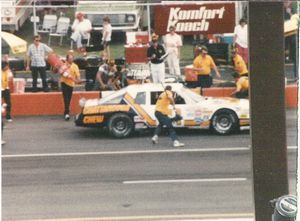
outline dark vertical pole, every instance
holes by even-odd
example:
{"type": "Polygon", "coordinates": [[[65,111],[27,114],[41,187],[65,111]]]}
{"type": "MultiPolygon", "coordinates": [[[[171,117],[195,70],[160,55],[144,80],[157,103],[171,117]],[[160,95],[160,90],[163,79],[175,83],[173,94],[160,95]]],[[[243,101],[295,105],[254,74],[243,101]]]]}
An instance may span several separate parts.
{"type": "Polygon", "coordinates": [[[252,153],[253,163],[253,174],[255,213],[255,221],[271,221],[271,215],[273,210],[270,206],[269,201],[280,196],[288,193],[287,162],[286,139],[285,105],[284,80],[284,48],[283,25],[283,3],[279,1],[275,2],[249,1],[249,34],[250,58],[249,62],[250,66],[250,91],[251,125],[252,153]]]}

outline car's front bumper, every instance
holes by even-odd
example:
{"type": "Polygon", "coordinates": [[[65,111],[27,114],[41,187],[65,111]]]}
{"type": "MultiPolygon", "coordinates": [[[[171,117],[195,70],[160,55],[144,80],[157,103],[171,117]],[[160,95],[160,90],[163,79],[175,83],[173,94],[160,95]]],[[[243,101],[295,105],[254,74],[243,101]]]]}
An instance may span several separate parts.
{"type": "Polygon", "coordinates": [[[79,115],[78,113],[75,117],[75,125],[78,126],[84,126],[83,119],[83,115],[81,112],[79,115]]]}

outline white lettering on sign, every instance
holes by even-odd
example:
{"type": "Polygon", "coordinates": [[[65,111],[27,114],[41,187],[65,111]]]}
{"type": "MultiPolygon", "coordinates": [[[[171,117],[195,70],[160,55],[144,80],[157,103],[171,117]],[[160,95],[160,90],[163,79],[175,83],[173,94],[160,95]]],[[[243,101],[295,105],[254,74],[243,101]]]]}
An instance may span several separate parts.
{"type": "Polygon", "coordinates": [[[170,7],[170,12],[168,21],[167,30],[169,30],[170,26],[175,26],[177,32],[182,32],[203,31],[207,31],[209,28],[209,21],[206,20],[218,19],[222,19],[224,15],[225,10],[224,6],[219,9],[206,9],[206,6],[202,6],[197,10],[182,10],[181,7],[171,8],[170,7]],[[190,20],[199,20],[197,21],[188,21],[190,20]]]}

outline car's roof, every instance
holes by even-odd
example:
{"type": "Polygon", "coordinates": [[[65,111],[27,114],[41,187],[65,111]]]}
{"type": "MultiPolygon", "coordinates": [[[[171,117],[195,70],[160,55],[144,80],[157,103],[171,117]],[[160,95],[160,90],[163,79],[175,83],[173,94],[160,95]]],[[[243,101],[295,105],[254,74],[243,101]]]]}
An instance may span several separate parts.
{"type": "Polygon", "coordinates": [[[177,90],[183,87],[184,86],[180,83],[163,83],[165,84],[159,83],[146,83],[142,84],[133,84],[128,86],[127,89],[129,91],[160,91],[164,90],[164,88],[168,85],[172,86],[172,90],[177,90]]]}

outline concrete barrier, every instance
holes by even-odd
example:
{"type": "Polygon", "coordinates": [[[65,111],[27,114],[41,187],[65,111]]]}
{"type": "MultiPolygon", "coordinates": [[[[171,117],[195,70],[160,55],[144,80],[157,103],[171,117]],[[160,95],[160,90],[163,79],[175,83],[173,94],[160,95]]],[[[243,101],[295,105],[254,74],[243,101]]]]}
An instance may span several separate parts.
{"type": "MultiPolygon", "coordinates": [[[[12,94],[12,116],[17,116],[52,115],[63,115],[64,111],[63,98],[61,92],[54,92],[48,93],[38,92],[36,93],[12,94]]],[[[70,106],[71,114],[80,113],[79,100],[83,97],[87,99],[98,98],[100,92],[94,91],[92,92],[74,92],[73,95],[70,106]]]]}
{"type": "MultiPolygon", "coordinates": [[[[63,98],[61,92],[53,92],[49,93],[37,92],[39,93],[34,93],[12,94],[12,116],[52,115],[63,115],[64,108],[63,105],[63,98]]],[[[70,108],[71,110],[71,114],[80,113],[79,100],[83,97],[87,99],[98,98],[100,93],[97,91],[86,92],[78,91],[74,91],[73,95],[70,108]]],[[[288,85],[285,92],[286,100],[286,108],[297,108],[298,102],[298,89],[297,85],[288,85]]],[[[203,96],[224,97],[229,96],[235,89],[227,86],[226,88],[209,88],[203,89],[203,96]]]]}

